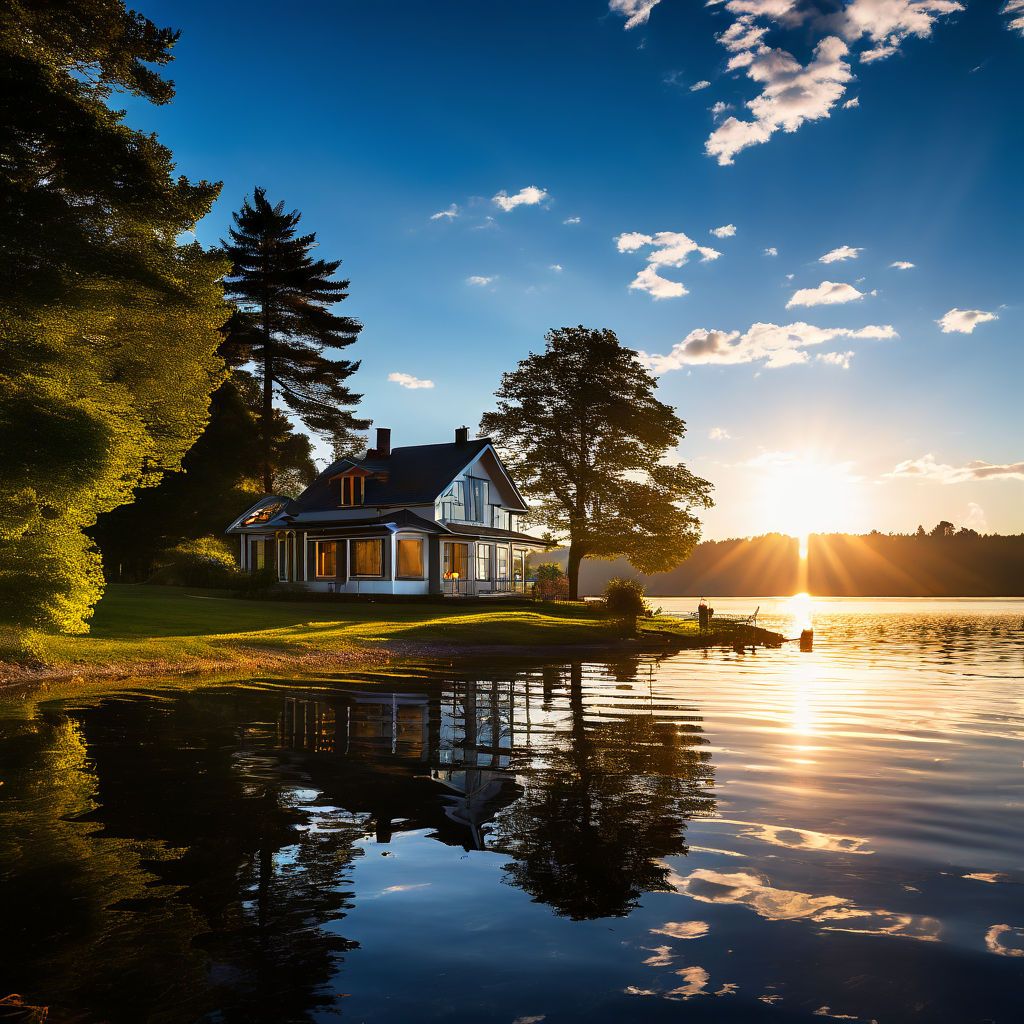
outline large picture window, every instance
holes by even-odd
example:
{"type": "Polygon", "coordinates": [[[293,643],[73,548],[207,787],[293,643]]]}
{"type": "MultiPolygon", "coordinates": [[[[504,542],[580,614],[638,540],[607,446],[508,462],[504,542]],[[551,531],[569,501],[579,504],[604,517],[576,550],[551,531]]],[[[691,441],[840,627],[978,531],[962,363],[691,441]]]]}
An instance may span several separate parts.
{"type": "Polygon", "coordinates": [[[493,548],[492,545],[476,544],[477,580],[483,581],[491,578],[490,574],[493,548]]]}
{"type": "Polygon", "coordinates": [[[424,543],[422,539],[398,539],[397,544],[397,578],[402,579],[422,579],[424,575],[424,543]]]}
{"type": "Polygon", "coordinates": [[[366,540],[355,540],[351,542],[352,558],[352,576],[383,577],[383,539],[368,539],[366,540]]]}
{"type": "Polygon", "coordinates": [[[469,545],[465,543],[446,543],[444,547],[444,574],[447,579],[455,578],[464,579],[468,578],[469,566],[469,545]]]}
{"type": "Polygon", "coordinates": [[[333,578],[337,576],[337,549],[338,545],[336,541],[317,541],[315,547],[316,576],[333,578]]]}

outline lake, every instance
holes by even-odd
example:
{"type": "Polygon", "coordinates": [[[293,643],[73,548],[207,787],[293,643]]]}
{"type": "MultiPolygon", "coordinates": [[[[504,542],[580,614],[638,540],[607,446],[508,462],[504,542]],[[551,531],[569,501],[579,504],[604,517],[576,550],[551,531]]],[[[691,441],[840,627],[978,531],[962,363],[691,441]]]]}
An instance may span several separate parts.
{"type": "MultiPolygon", "coordinates": [[[[823,600],[809,608],[784,600],[712,600],[719,614],[760,610],[759,624],[795,637],[808,611],[814,618],[815,650],[711,651],[582,663],[511,660],[434,665],[308,681],[246,679],[232,684],[177,683],[0,706],[0,911],[3,921],[0,989],[50,1007],[54,1022],[441,1021],[512,1024],[624,1021],[1021,1021],[1024,1008],[1024,601],[823,600]]],[[[668,613],[692,612],[695,599],[653,599],[668,613]]]]}

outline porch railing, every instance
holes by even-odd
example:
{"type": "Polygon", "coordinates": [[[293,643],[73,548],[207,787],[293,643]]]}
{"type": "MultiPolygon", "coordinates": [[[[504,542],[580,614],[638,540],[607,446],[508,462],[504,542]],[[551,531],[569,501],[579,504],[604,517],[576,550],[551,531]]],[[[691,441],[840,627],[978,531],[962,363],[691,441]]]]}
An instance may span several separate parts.
{"type": "Polygon", "coordinates": [[[488,594],[511,594],[518,593],[526,595],[531,594],[536,582],[531,579],[518,579],[476,580],[459,578],[459,579],[442,579],[443,595],[448,596],[476,596],[488,594]]]}

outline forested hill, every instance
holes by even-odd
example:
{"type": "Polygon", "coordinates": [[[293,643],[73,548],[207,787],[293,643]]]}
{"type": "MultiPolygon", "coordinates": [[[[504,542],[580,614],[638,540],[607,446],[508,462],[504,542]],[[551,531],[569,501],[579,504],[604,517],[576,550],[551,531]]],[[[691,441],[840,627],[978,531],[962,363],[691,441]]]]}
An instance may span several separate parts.
{"type": "MultiPolygon", "coordinates": [[[[840,534],[812,535],[809,542],[807,582],[800,581],[798,541],[785,535],[771,534],[754,538],[703,542],[688,559],[671,571],[643,577],[622,560],[611,561],[585,560],[581,569],[580,594],[600,594],[609,578],[620,576],[642,579],[650,595],[767,596],[793,593],[803,589],[820,596],[1024,596],[1024,535],[984,536],[968,531],[942,533],[938,527],[931,534],[905,535],[852,535],[840,534]]],[[[558,550],[549,557],[565,565],[565,550],[558,550]]]]}

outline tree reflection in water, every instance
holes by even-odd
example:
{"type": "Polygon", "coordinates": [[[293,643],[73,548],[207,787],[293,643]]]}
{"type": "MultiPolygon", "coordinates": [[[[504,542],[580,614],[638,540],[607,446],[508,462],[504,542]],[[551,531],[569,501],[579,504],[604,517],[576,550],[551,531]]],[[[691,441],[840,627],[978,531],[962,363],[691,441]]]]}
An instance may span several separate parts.
{"type": "Polygon", "coordinates": [[[605,667],[573,665],[494,675],[403,679],[400,691],[384,680],[336,686],[311,700],[275,685],[119,695],[72,707],[52,706],[4,745],[5,802],[0,807],[0,887],[15,952],[0,969],[0,985],[80,1020],[306,1021],[338,1006],[342,960],[356,945],[343,937],[344,919],[355,898],[356,866],[367,842],[389,843],[396,832],[424,831],[437,841],[470,849],[489,847],[511,856],[504,877],[562,915],[574,919],[626,915],[644,893],[669,887],[661,858],[684,851],[687,820],[713,811],[712,772],[698,718],[661,700],[656,714],[633,693],[610,709],[589,705],[585,674],[635,681],[637,665],[605,667]]]}

